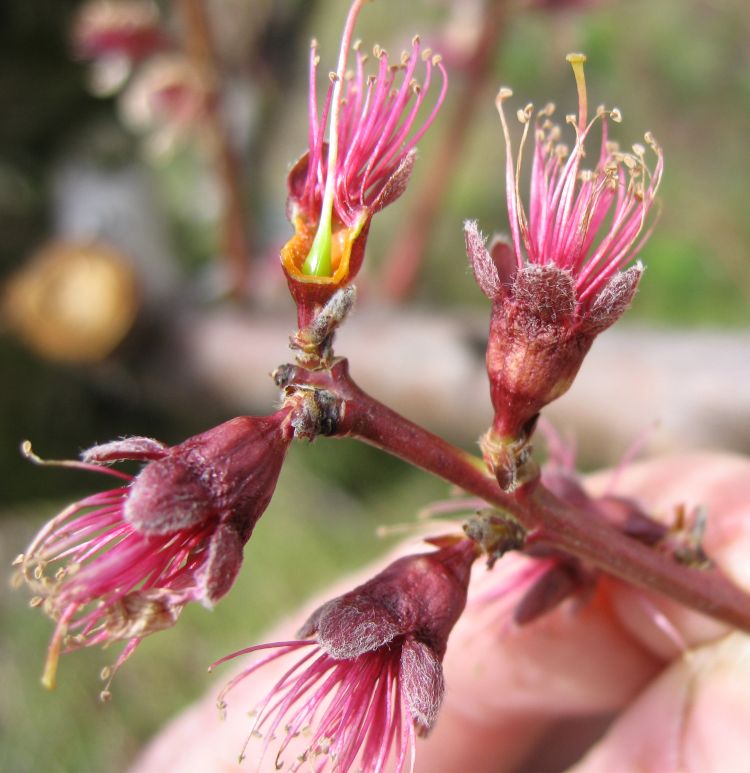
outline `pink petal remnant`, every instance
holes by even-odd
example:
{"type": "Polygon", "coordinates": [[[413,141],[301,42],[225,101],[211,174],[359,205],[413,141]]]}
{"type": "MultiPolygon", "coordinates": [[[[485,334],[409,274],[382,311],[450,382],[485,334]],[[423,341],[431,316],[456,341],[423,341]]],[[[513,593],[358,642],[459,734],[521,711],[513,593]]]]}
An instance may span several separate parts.
{"type": "MultiPolygon", "coordinates": [[[[83,647],[127,641],[111,673],[129,657],[145,635],[173,626],[187,601],[199,601],[209,607],[229,590],[242,563],[242,549],[270,500],[293,432],[288,408],[268,417],[238,417],[171,448],[149,438],[127,438],[94,447],[83,453],[84,461],[52,463],[98,472],[116,479],[118,487],[86,497],[68,507],[44,526],[25,553],[17,559],[20,574],[36,595],[31,602],[57,621],[42,682],[53,689],[59,654],[83,647]],[[147,462],[143,469],[135,476],[104,466],[119,461],[147,462]]],[[[27,455],[38,461],[26,445],[27,455]]]]}
{"type": "Polygon", "coordinates": [[[399,559],[366,583],[316,609],[299,632],[302,640],[254,646],[223,658],[220,662],[267,648],[273,651],[230,680],[218,698],[221,708],[233,687],[265,665],[288,654],[301,653],[297,662],[283,674],[257,708],[250,736],[264,734],[263,754],[276,734],[283,737],[275,760],[279,767],[294,740],[304,733],[307,747],[290,767],[294,772],[309,762],[313,770],[322,771],[330,764],[333,771],[345,773],[355,765],[366,773],[380,773],[394,752],[396,772],[414,768],[416,735],[427,735],[436,720],[444,692],[442,664],[449,634],[464,608],[471,566],[478,553],[472,541],[460,539],[434,552],[399,559]]]}
{"type": "Polygon", "coordinates": [[[597,108],[595,116],[589,121],[586,86],[583,68],[585,55],[572,54],[567,57],[575,73],[579,96],[579,115],[566,117],[576,133],[573,149],[560,142],[561,128],[550,120],[555,106],[550,104],[535,113],[531,104],[516,113],[524,131],[516,160],[503,106],[512,93],[511,89],[501,89],[496,100],[506,144],[506,187],[512,241],[519,270],[526,265],[552,265],[571,273],[574,278],[579,314],[590,308],[609,281],[631,261],[649,235],[643,233],[647,217],[654,204],[663,171],[663,152],[653,136],[647,132],[644,139],[655,155],[656,163],[652,170],[647,163],[645,146],[634,144],[631,151],[621,151],[617,143],[609,141],[609,121],[621,122],[619,109],[597,108]],[[524,147],[530,130],[534,137],[528,212],[520,196],[520,177],[524,147]],[[586,142],[595,124],[601,122],[601,143],[594,169],[583,169],[586,142]]]}

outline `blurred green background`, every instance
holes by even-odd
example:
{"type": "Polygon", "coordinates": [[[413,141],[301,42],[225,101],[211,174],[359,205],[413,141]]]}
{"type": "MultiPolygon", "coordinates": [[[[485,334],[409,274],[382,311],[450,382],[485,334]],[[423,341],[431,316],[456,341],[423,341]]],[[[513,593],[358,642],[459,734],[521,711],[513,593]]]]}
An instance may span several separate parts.
{"type": "MultiPolygon", "coordinates": [[[[560,115],[575,110],[575,89],[563,56],[571,50],[586,51],[591,102],[620,106],[625,120],[616,130],[624,146],[641,140],[644,129],[652,130],[666,151],[660,226],[641,255],[649,270],[625,324],[746,328],[750,322],[750,220],[746,215],[750,166],[750,8],[745,0],[604,0],[561,11],[512,3],[481,108],[474,114],[462,160],[433,232],[416,303],[451,314],[484,302],[466,271],[461,221],[476,217],[485,232],[507,228],[501,171],[504,155],[493,97],[499,85],[512,85],[519,103],[556,101],[560,115]]],[[[70,160],[84,157],[99,170],[141,169],[157,201],[175,271],[167,304],[143,313],[130,337],[110,358],[81,366],[44,361],[6,330],[0,331],[0,469],[0,565],[8,566],[48,516],[99,483],[80,473],[32,467],[18,457],[18,443],[28,436],[46,458],[66,458],[93,443],[126,434],[146,434],[174,443],[227,417],[220,400],[192,404],[159,388],[158,358],[166,319],[191,305],[205,309],[228,303],[212,290],[218,235],[203,167],[189,146],[156,161],[143,157],[141,141],[123,128],[117,98],[96,99],[87,90],[89,67],[70,56],[69,29],[80,3],[57,0],[11,0],[0,11],[0,281],[11,276],[57,228],[55,181],[70,160]]],[[[45,694],[38,682],[52,623],[28,609],[25,591],[0,594],[0,771],[123,771],[140,746],[167,718],[207,689],[206,666],[224,654],[255,642],[265,626],[337,575],[376,555],[388,544],[372,538],[377,525],[406,521],[424,503],[446,496],[448,486],[349,441],[322,441],[292,449],[274,500],[246,551],[246,565],[237,586],[216,610],[187,609],[178,627],[147,640],[115,680],[113,701],[100,706],[98,671],[114,659],[111,652],[86,651],[63,658],[57,693],[45,694]]],[[[274,248],[289,234],[284,215],[285,170],[306,144],[307,44],[314,34],[321,43],[323,73],[332,68],[347,2],[216,0],[210,4],[218,34],[227,35],[226,75],[247,99],[247,160],[242,172],[259,264],[273,265],[274,248]],[[264,27],[274,14],[285,23],[264,27]],[[247,73],[262,78],[262,89],[247,73]]],[[[435,48],[466,33],[479,3],[378,0],[365,8],[357,34],[397,50],[417,31],[435,48]]],[[[422,144],[414,183],[402,201],[378,218],[372,230],[368,271],[375,276],[429,166],[441,132],[440,119],[422,144]]],[[[460,72],[453,76],[444,119],[464,84],[460,72]]],[[[277,307],[293,327],[293,308],[282,298],[277,307]]]]}

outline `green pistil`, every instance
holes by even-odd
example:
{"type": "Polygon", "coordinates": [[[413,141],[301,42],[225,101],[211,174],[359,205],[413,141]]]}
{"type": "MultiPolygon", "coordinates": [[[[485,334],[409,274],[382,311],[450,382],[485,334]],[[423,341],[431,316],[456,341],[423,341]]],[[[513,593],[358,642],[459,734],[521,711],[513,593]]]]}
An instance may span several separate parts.
{"type": "Polygon", "coordinates": [[[302,266],[302,273],[311,276],[328,277],[332,276],[332,238],[331,211],[324,208],[321,214],[321,219],[309,253],[302,266]]]}
{"type": "Polygon", "coordinates": [[[338,129],[342,100],[342,90],[345,79],[347,56],[355,23],[363,5],[366,0],[354,0],[350,8],[343,33],[336,72],[331,74],[333,89],[331,100],[331,111],[328,136],[329,138],[326,181],[321,205],[319,225],[309,253],[302,266],[302,273],[309,276],[329,277],[333,276],[332,253],[332,219],[338,147],[338,129]]]}

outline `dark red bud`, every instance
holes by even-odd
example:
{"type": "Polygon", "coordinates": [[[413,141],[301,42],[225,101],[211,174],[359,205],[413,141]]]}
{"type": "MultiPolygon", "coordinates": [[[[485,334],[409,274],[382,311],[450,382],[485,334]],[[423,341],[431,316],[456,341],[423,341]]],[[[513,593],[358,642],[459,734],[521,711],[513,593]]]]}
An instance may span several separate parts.
{"type": "Polygon", "coordinates": [[[518,271],[512,284],[501,281],[499,261],[507,259],[499,255],[491,261],[496,272],[492,273],[487,257],[477,258],[477,247],[469,244],[467,236],[467,244],[477,280],[484,291],[494,297],[487,354],[487,365],[495,414],[494,428],[499,437],[518,440],[524,425],[546,405],[566,392],[576,375],[596,335],[614,323],[630,304],[637,288],[643,269],[639,264],[614,275],[588,306],[579,304],[573,273],[553,265],[528,265],[518,271]],[[497,282],[502,291],[494,291],[497,282]]]}

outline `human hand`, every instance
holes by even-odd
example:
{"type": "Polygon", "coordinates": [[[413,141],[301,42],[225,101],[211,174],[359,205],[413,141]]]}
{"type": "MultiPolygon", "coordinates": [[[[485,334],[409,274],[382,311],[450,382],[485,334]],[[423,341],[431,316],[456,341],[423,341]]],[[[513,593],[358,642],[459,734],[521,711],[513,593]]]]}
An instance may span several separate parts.
{"type": "MultiPolygon", "coordinates": [[[[550,613],[521,628],[510,624],[512,608],[487,600],[527,559],[507,555],[489,572],[477,565],[467,608],[452,633],[444,663],[447,691],[437,724],[428,739],[417,741],[417,770],[426,773],[496,773],[507,770],[548,771],[573,767],[577,772],[741,770],[745,766],[750,705],[750,638],[695,613],[605,576],[600,578],[594,590],[578,594],[550,613]]],[[[633,465],[622,471],[615,493],[638,498],[646,511],[668,520],[677,504],[705,506],[710,514],[704,544],[707,553],[739,584],[750,589],[747,556],[750,552],[750,461],[726,455],[706,454],[667,458],[633,465]]],[[[252,724],[246,713],[266,695],[286,667],[283,658],[239,683],[231,695],[227,717],[222,721],[215,706],[216,687],[156,737],[132,769],[138,773],[274,769],[273,740],[264,761],[258,766],[262,742],[251,738],[244,766],[236,761],[252,724]]],[[[304,617],[304,613],[283,624],[267,641],[290,639],[304,617]]],[[[601,493],[611,476],[603,473],[588,479],[590,492],[601,493]]],[[[352,588],[363,578],[348,579],[325,598],[352,588]]],[[[296,757],[292,746],[283,757],[289,765],[296,757]]],[[[305,738],[298,738],[296,754],[304,750],[305,738]]]]}

